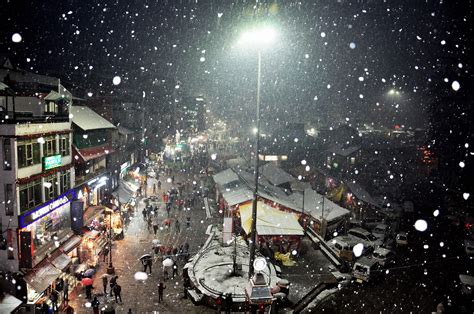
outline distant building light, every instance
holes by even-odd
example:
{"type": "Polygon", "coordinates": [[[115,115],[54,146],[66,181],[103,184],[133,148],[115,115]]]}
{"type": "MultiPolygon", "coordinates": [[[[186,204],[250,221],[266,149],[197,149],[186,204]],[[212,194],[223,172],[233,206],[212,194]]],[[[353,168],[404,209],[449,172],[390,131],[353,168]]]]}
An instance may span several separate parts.
{"type": "Polygon", "coordinates": [[[282,161],[286,161],[288,157],[286,156],[288,155],[265,155],[259,154],[259,159],[265,161],[277,161],[281,160],[282,161]]]}
{"type": "Polygon", "coordinates": [[[194,100],[199,101],[203,101],[205,100],[201,97],[198,97],[194,100]]]}

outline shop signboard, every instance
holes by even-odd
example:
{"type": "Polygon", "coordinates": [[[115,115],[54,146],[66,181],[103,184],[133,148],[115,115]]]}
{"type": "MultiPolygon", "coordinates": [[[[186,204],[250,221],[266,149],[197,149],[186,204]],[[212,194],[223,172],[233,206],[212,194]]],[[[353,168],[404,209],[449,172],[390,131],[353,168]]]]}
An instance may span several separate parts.
{"type": "Polygon", "coordinates": [[[126,162],[121,165],[121,173],[122,173],[127,170],[128,166],[129,168],[131,164],[130,165],[130,161],[126,162]]]}
{"type": "Polygon", "coordinates": [[[61,154],[57,154],[59,155],[47,156],[49,157],[43,157],[43,171],[48,170],[61,166],[62,163],[61,154]]]}
{"type": "Polygon", "coordinates": [[[55,199],[45,203],[42,205],[20,216],[19,217],[19,228],[23,228],[29,225],[35,221],[43,217],[62,206],[72,201],[75,197],[75,190],[70,190],[61,195],[55,199]]]}

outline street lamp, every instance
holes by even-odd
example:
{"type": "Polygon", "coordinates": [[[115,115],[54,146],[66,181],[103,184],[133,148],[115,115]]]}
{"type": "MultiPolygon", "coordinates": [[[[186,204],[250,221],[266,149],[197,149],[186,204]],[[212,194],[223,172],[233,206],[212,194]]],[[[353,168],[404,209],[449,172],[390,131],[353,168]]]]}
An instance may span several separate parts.
{"type": "Polygon", "coordinates": [[[112,210],[108,210],[109,218],[109,262],[107,270],[106,269],[107,274],[114,274],[115,272],[115,270],[112,263],[112,210]]]}
{"type": "Polygon", "coordinates": [[[255,186],[253,194],[252,211],[251,238],[250,249],[249,272],[249,278],[252,278],[254,271],[254,267],[256,244],[256,233],[257,211],[258,180],[259,172],[259,152],[260,130],[260,96],[261,74],[261,53],[263,49],[273,43],[277,37],[277,33],[275,29],[269,26],[264,26],[244,32],[239,40],[239,44],[256,48],[258,60],[257,65],[257,84],[256,107],[256,131],[255,160],[255,173],[254,182],[255,186]]]}

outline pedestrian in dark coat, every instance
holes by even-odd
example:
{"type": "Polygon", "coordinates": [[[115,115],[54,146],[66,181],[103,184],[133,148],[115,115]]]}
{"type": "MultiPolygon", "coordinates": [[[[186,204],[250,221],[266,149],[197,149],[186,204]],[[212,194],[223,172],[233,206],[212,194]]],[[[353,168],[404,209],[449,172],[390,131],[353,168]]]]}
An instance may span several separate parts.
{"type": "Polygon", "coordinates": [[[103,275],[102,277],[102,281],[104,293],[104,295],[107,295],[107,291],[108,279],[106,275],[103,275]]]}
{"type": "Polygon", "coordinates": [[[226,314],[230,314],[231,313],[232,305],[233,305],[232,294],[228,293],[225,298],[225,312],[226,314]]]}
{"type": "Polygon", "coordinates": [[[52,305],[52,309],[53,313],[58,311],[58,297],[59,299],[58,293],[57,291],[53,289],[50,296],[50,300],[52,305]]]}
{"type": "Polygon", "coordinates": [[[149,269],[151,275],[152,271],[152,259],[150,258],[144,258],[143,260],[142,258],[142,263],[144,268],[143,272],[147,273],[147,269],[149,269]]]}
{"type": "Polygon", "coordinates": [[[67,279],[64,281],[63,292],[63,299],[64,301],[68,301],[69,289],[69,283],[67,279]]]}
{"type": "Polygon", "coordinates": [[[115,284],[115,287],[114,285],[113,291],[115,298],[115,299],[116,302],[117,304],[119,299],[121,304],[123,302],[121,296],[121,286],[119,284],[115,284]]]}
{"type": "Polygon", "coordinates": [[[172,274],[172,278],[173,280],[175,275],[178,276],[179,276],[178,271],[178,266],[176,262],[174,263],[172,268],[173,268],[172,274]]]}
{"type": "Polygon", "coordinates": [[[93,313],[95,314],[99,314],[99,311],[100,303],[97,297],[94,297],[94,298],[91,304],[93,309],[93,313]]]}
{"type": "Polygon", "coordinates": [[[177,234],[181,233],[180,232],[180,223],[178,219],[176,219],[175,224],[175,229],[177,234]]]}
{"type": "Polygon", "coordinates": [[[166,288],[163,283],[163,282],[160,281],[158,287],[158,289],[159,301],[158,301],[160,304],[162,300],[163,302],[163,297],[164,289],[166,289],[166,288]]]}
{"type": "Polygon", "coordinates": [[[92,285],[88,285],[85,287],[86,291],[86,298],[88,299],[92,299],[92,285]]]}
{"type": "Polygon", "coordinates": [[[118,276],[115,276],[111,278],[110,281],[110,296],[114,296],[111,294],[113,293],[113,289],[114,287],[117,283],[118,276]]]}

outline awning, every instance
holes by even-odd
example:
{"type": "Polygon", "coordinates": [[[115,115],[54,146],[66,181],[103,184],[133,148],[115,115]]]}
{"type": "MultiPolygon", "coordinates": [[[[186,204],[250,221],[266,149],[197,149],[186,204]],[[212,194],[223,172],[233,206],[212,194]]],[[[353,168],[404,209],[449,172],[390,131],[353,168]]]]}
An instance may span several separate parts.
{"type": "Polygon", "coordinates": [[[66,243],[63,244],[61,248],[63,252],[67,254],[68,253],[70,252],[81,243],[81,237],[77,236],[73,236],[73,237],[69,239],[66,243]]]}
{"type": "Polygon", "coordinates": [[[2,299],[0,296],[0,313],[13,313],[22,303],[22,301],[11,295],[7,293],[6,292],[2,299]]]}
{"type": "MultiPolygon", "coordinates": [[[[303,236],[304,232],[302,227],[299,223],[296,214],[282,211],[262,202],[257,202],[257,221],[256,226],[257,230],[257,234],[261,236],[266,235],[296,235],[303,236]]],[[[239,210],[241,218],[241,223],[244,230],[248,235],[250,233],[252,220],[252,202],[239,207],[239,210]]]]}
{"type": "Polygon", "coordinates": [[[39,293],[43,292],[58,278],[61,273],[61,271],[55,267],[50,263],[45,263],[41,268],[37,268],[32,270],[28,272],[24,279],[35,291],[39,293]]]}
{"type": "Polygon", "coordinates": [[[104,146],[85,148],[79,149],[74,146],[73,147],[73,153],[79,157],[85,162],[104,156],[115,151],[114,149],[108,146],[104,146]]]}
{"type": "Polygon", "coordinates": [[[62,271],[66,269],[69,265],[71,262],[71,258],[65,254],[63,253],[61,253],[51,261],[52,265],[53,265],[57,268],[62,271]]]}

